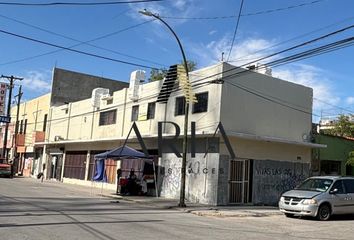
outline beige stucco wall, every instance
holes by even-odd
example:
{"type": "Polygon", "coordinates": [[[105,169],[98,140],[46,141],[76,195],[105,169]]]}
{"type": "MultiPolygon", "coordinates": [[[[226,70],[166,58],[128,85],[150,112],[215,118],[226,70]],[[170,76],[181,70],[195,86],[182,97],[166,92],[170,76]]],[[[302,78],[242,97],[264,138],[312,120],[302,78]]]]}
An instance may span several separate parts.
{"type": "MultiPolygon", "coordinates": [[[[33,146],[33,131],[43,131],[44,119],[45,114],[48,114],[50,106],[50,94],[44,95],[20,104],[19,122],[23,121],[23,125],[27,118],[27,124],[25,140],[25,146],[33,146]]],[[[17,110],[17,106],[11,107],[11,124],[15,125],[16,121],[17,110]]]]}
{"type": "Polygon", "coordinates": [[[250,72],[232,76],[235,72],[245,71],[240,69],[229,71],[234,66],[224,64],[224,71],[228,71],[224,75],[225,82],[223,86],[221,98],[222,105],[221,108],[221,119],[226,131],[230,131],[255,135],[260,136],[267,136],[281,138],[294,141],[303,141],[303,134],[310,134],[312,121],[312,102],[313,92],[311,88],[285,81],[272,77],[254,72],[250,72]]]}
{"type": "MultiPolygon", "coordinates": [[[[247,159],[266,160],[272,160],[287,161],[296,162],[311,163],[311,148],[309,147],[299,146],[291,144],[261,141],[244,139],[234,137],[230,137],[230,142],[237,158],[247,159]]],[[[221,141],[220,148],[220,153],[224,155],[229,155],[226,146],[221,141]]]]}
{"type": "MultiPolygon", "coordinates": [[[[99,109],[94,109],[91,104],[91,99],[84,100],[57,107],[52,107],[50,116],[51,120],[50,131],[47,135],[48,141],[53,143],[55,136],[59,136],[66,140],[94,140],[114,138],[125,138],[128,134],[133,122],[131,121],[132,107],[139,104],[139,119],[136,123],[142,135],[156,137],[158,133],[158,121],[173,121],[179,125],[182,133],[184,125],[184,116],[175,116],[175,98],[184,94],[181,91],[173,92],[167,104],[156,103],[155,114],[155,118],[150,120],[143,119],[147,112],[148,103],[155,102],[163,81],[157,81],[141,85],[139,91],[139,99],[133,102],[129,97],[129,89],[124,89],[113,93],[113,103],[107,105],[107,100],[101,100],[99,109]],[[102,111],[117,109],[117,120],[115,124],[99,126],[99,116],[102,111]]],[[[192,114],[192,105],[190,106],[189,119],[189,123],[193,121],[197,122],[197,132],[214,132],[219,121],[220,109],[220,96],[222,85],[212,84],[204,84],[194,88],[195,93],[209,92],[208,110],[207,112],[192,114]]],[[[215,77],[199,81],[201,79],[214,74],[221,69],[221,65],[216,66],[191,73],[191,82],[196,81],[198,84],[215,79],[215,77]]],[[[172,126],[167,124],[164,133],[169,134],[174,134],[175,130],[172,126]]],[[[131,136],[134,137],[134,131],[131,136]]]]}

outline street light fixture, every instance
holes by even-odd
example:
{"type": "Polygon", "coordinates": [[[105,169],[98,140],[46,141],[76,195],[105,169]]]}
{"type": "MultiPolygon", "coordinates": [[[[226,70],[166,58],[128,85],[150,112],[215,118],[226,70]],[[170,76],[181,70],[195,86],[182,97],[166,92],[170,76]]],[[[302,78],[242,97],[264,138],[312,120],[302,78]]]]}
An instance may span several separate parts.
{"type": "MultiPolygon", "coordinates": [[[[189,105],[189,101],[185,95],[185,111],[184,126],[183,147],[182,161],[181,176],[181,177],[180,200],[178,206],[181,207],[186,207],[185,200],[185,192],[186,170],[187,154],[188,126],[188,121],[189,105]]],[[[162,19],[156,14],[153,13],[145,9],[141,11],[138,12],[146,16],[153,17],[158,20],[162,22],[172,33],[176,39],[177,41],[182,54],[183,60],[183,64],[185,69],[187,80],[188,81],[189,81],[189,77],[188,68],[186,57],[181,43],[177,35],[171,27],[162,19]]]]}

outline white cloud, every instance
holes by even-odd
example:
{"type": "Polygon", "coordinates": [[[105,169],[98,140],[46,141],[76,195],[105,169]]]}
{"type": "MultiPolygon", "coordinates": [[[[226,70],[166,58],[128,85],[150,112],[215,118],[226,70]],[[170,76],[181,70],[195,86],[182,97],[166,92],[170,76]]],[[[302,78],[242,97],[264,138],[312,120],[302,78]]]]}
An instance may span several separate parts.
{"type": "Polygon", "coordinates": [[[215,30],[213,30],[208,33],[210,36],[215,34],[216,33],[218,32],[215,30]]]}
{"type": "Polygon", "coordinates": [[[26,89],[36,93],[45,93],[50,91],[51,89],[51,72],[49,71],[45,71],[41,72],[37,71],[30,71],[26,73],[24,79],[21,83],[26,89]]]}
{"type": "MultiPolygon", "coordinates": [[[[158,2],[154,2],[135,4],[128,4],[131,10],[128,15],[132,18],[137,20],[146,19],[151,19],[151,17],[140,15],[139,11],[146,9],[151,12],[159,15],[163,17],[176,16],[183,18],[183,17],[187,17],[194,16],[203,9],[199,3],[197,3],[202,1],[190,0],[176,0],[172,2],[174,3],[168,5],[168,6],[158,2]]],[[[184,19],[173,20],[173,25],[182,24],[188,20],[184,19]]],[[[154,21],[158,24],[162,24],[159,21],[154,21]]]]}
{"type": "MultiPolygon", "coordinates": [[[[236,65],[240,66],[255,60],[270,53],[271,49],[265,50],[264,49],[268,48],[276,42],[273,40],[268,40],[260,38],[248,38],[241,41],[241,42],[236,39],[236,41],[230,55],[230,63],[236,65]]],[[[230,35],[226,35],[221,38],[217,40],[212,41],[206,44],[198,44],[200,45],[192,44],[191,47],[191,51],[200,58],[201,65],[208,65],[213,64],[221,60],[222,54],[224,52],[224,62],[228,57],[231,45],[232,39],[230,35]]],[[[266,62],[272,60],[268,58],[266,62]]]]}
{"type": "Polygon", "coordinates": [[[188,2],[187,0],[175,0],[173,4],[176,8],[180,10],[184,10],[184,9],[188,2]]]}
{"type": "Polygon", "coordinates": [[[347,97],[346,101],[348,105],[349,104],[354,104],[354,97],[350,96],[352,97],[347,97]]]}

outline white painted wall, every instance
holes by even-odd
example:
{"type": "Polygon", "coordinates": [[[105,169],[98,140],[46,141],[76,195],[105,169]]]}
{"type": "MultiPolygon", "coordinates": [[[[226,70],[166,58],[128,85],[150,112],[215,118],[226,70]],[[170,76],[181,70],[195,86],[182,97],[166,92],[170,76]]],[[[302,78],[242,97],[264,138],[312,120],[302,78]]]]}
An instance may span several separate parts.
{"type": "Polygon", "coordinates": [[[224,125],[226,131],[231,131],[256,135],[261,136],[268,136],[282,138],[295,141],[303,141],[302,136],[310,133],[312,121],[312,104],[313,92],[311,88],[281,80],[276,78],[254,72],[233,76],[231,75],[244,70],[240,69],[229,71],[234,67],[225,63],[223,71],[227,71],[223,76],[225,82],[223,86],[221,98],[222,105],[221,108],[221,120],[224,125]],[[253,92],[264,97],[273,100],[270,101],[249,92],[253,92]],[[248,91],[240,89],[241,87],[248,91]],[[283,106],[288,104],[289,107],[283,106]],[[282,105],[275,102],[280,102],[282,105]],[[300,110],[293,110],[295,108],[300,110]]]}

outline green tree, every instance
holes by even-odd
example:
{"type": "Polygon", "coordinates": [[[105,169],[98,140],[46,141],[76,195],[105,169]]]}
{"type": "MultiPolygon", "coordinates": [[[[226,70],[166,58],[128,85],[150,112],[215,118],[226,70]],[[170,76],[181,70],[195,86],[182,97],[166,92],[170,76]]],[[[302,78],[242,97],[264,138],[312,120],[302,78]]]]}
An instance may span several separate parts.
{"type": "Polygon", "coordinates": [[[167,74],[167,70],[165,69],[151,69],[150,74],[149,82],[150,80],[150,82],[154,81],[158,81],[163,79],[166,75],[167,74]]]}
{"type": "Polygon", "coordinates": [[[345,137],[354,137],[354,122],[350,119],[353,119],[354,115],[340,115],[336,121],[333,128],[331,129],[324,130],[323,133],[336,136],[345,137]]]}
{"type": "MultiPolygon", "coordinates": [[[[166,69],[151,69],[150,74],[149,82],[163,80],[166,75],[168,70],[166,69]]],[[[196,62],[187,60],[188,72],[196,70],[197,64],[196,62]]],[[[183,65],[183,62],[180,63],[183,65]]]]}
{"type": "Polygon", "coordinates": [[[354,166],[354,151],[350,152],[346,163],[347,165],[354,166]]]}

